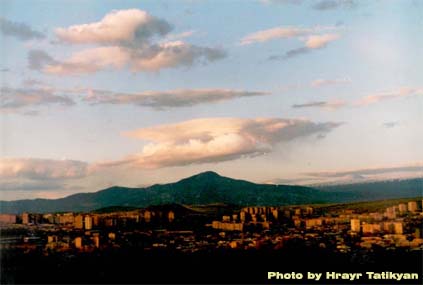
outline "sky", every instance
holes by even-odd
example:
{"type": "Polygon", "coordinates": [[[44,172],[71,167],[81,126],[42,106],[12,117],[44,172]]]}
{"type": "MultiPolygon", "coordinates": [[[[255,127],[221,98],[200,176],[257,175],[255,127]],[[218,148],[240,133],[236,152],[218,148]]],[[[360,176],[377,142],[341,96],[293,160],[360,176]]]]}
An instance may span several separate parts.
{"type": "Polygon", "coordinates": [[[114,185],[137,187],[172,182],[208,170],[230,177],[261,183],[313,185],[320,183],[349,182],[423,176],[423,16],[423,1],[385,0],[369,1],[347,0],[279,0],[219,1],[188,0],[166,1],[2,1],[0,20],[0,63],[1,85],[0,120],[0,199],[57,198],[80,192],[94,192],[114,185]]]}

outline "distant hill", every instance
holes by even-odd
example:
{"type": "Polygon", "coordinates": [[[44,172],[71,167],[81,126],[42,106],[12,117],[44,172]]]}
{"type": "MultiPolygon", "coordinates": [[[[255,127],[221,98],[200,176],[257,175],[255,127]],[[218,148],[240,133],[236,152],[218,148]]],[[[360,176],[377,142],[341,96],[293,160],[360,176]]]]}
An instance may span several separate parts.
{"type": "Polygon", "coordinates": [[[314,188],[327,193],[331,193],[335,196],[341,196],[347,194],[351,200],[349,201],[370,201],[382,199],[390,199],[423,196],[423,178],[415,178],[411,179],[403,179],[379,181],[361,183],[337,185],[319,186],[315,186],[314,188]]]}
{"type": "Polygon", "coordinates": [[[288,205],[322,203],[338,203],[387,199],[392,198],[414,197],[422,195],[422,179],[413,180],[409,182],[399,181],[392,181],[373,186],[366,184],[353,184],[357,187],[345,185],[313,188],[298,186],[257,184],[246,181],[223,177],[214,172],[204,172],[179,181],[178,182],[141,188],[113,187],[92,193],[81,193],[58,199],[42,199],[7,201],[0,201],[0,213],[21,213],[25,211],[39,213],[47,212],[80,211],[92,211],[98,209],[110,207],[123,207],[127,209],[134,207],[144,207],[169,204],[194,205],[224,204],[241,206],[258,205],[279,206],[288,205]]]}

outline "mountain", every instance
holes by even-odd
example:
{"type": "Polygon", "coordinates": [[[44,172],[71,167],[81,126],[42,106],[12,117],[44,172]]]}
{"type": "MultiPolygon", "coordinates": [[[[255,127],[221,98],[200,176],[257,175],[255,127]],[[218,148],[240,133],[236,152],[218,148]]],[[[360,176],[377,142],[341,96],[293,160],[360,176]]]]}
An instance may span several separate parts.
{"type": "Polygon", "coordinates": [[[357,183],[333,185],[314,186],[314,188],[327,193],[331,193],[335,195],[341,195],[349,194],[351,201],[358,201],[363,200],[372,201],[380,199],[389,199],[413,197],[423,197],[423,178],[412,178],[410,179],[402,179],[357,183]]]}
{"type": "MultiPolygon", "coordinates": [[[[374,194],[369,194],[367,188],[355,189],[322,188],[316,189],[299,186],[257,184],[246,181],[223,177],[214,172],[209,171],[192,176],[174,183],[153,185],[149,187],[139,188],[113,187],[92,193],[79,193],[59,199],[43,199],[8,201],[0,201],[0,213],[20,213],[25,211],[38,213],[49,212],[78,211],[91,211],[102,208],[115,206],[126,207],[146,207],[156,205],[173,204],[190,205],[227,204],[247,206],[252,205],[259,205],[276,206],[302,204],[347,202],[385,199],[385,193],[379,189],[374,194]]],[[[389,198],[414,197],[422,195],[422,178],[419,185],[417,181],[413,183],[417,188],[401,188],[395,193],[389,192],[389,198]]]]}

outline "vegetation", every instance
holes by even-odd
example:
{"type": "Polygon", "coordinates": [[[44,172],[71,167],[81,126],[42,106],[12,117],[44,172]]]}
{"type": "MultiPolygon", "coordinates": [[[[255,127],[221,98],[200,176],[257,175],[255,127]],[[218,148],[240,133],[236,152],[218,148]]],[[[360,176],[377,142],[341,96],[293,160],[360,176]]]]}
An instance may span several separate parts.
{"type": "Polygon", "coordinates": [[[402,181],[392,181],[362,184],[327,186],[314,189],[309,187],[280,185],[257,184],[246,181],[223,177],[213,172],[206,172],[172,183],[141,188],[113,187],[93,193],[81,193],[54,200],[44,199],[9,201],[0,201],[0,211],[4,213],[20,213],[25,211],[34,213],[68,211],[91,211],[102,208],[119,206],[127,209],[168,204],[193,205],[200,205],[221,204],[243,206],[276,206],[325,203],[342,203],[422,196],[422,178],[402,181]]]}

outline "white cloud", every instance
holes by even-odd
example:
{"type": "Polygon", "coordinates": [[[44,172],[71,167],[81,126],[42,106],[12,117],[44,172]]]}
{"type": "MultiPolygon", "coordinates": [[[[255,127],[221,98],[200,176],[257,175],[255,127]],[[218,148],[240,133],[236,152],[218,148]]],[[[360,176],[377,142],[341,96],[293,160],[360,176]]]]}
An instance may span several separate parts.
{"type": "Polygon", "coordinates": [[[142,43],[148,40],[155,35],[162,36],[170,32],[172,28],[170,24],[165,21],[152,16],[144,11],[136,9],[131,9],[127,10],[116,10],[106,15],[98,22],[71,26],[67,28],[57,28],[55,31],[58,38],[64,42],[80,44],[89,44],[87,43],[104,44],[131,43],[142,43]]]}
{"type": "Polygon", "coordinates": [[[315,123],[307,120],[271,118],[242,119],[238,118],[205,118],[146,128],[124,133],[124,135],[150,142],[139,153],[132,155],[120,161],[98,163],[96,167],[103,167],[127,164],[142,168],[155,168],[224,161],[260,155],[270,152],[276,144],[291,141],[298,138],[327,133],[341,124],[339,123],[315,123]]]}
{"type": "Polygon", "coordinates": [[[92,104],[129,104],[141,106],[146,106],[160,109],[161,108],[165,108],[191,106],[206,103],[212,103],[244,97],[259,96],[267,95],[267,92],[255,91],[248,91],[225,89],[190,89],[186,90],[153,91],[148,91],[140,93],[121,93],[98,90],[91,90],[88,95],[84,100],[92,104]]]}

